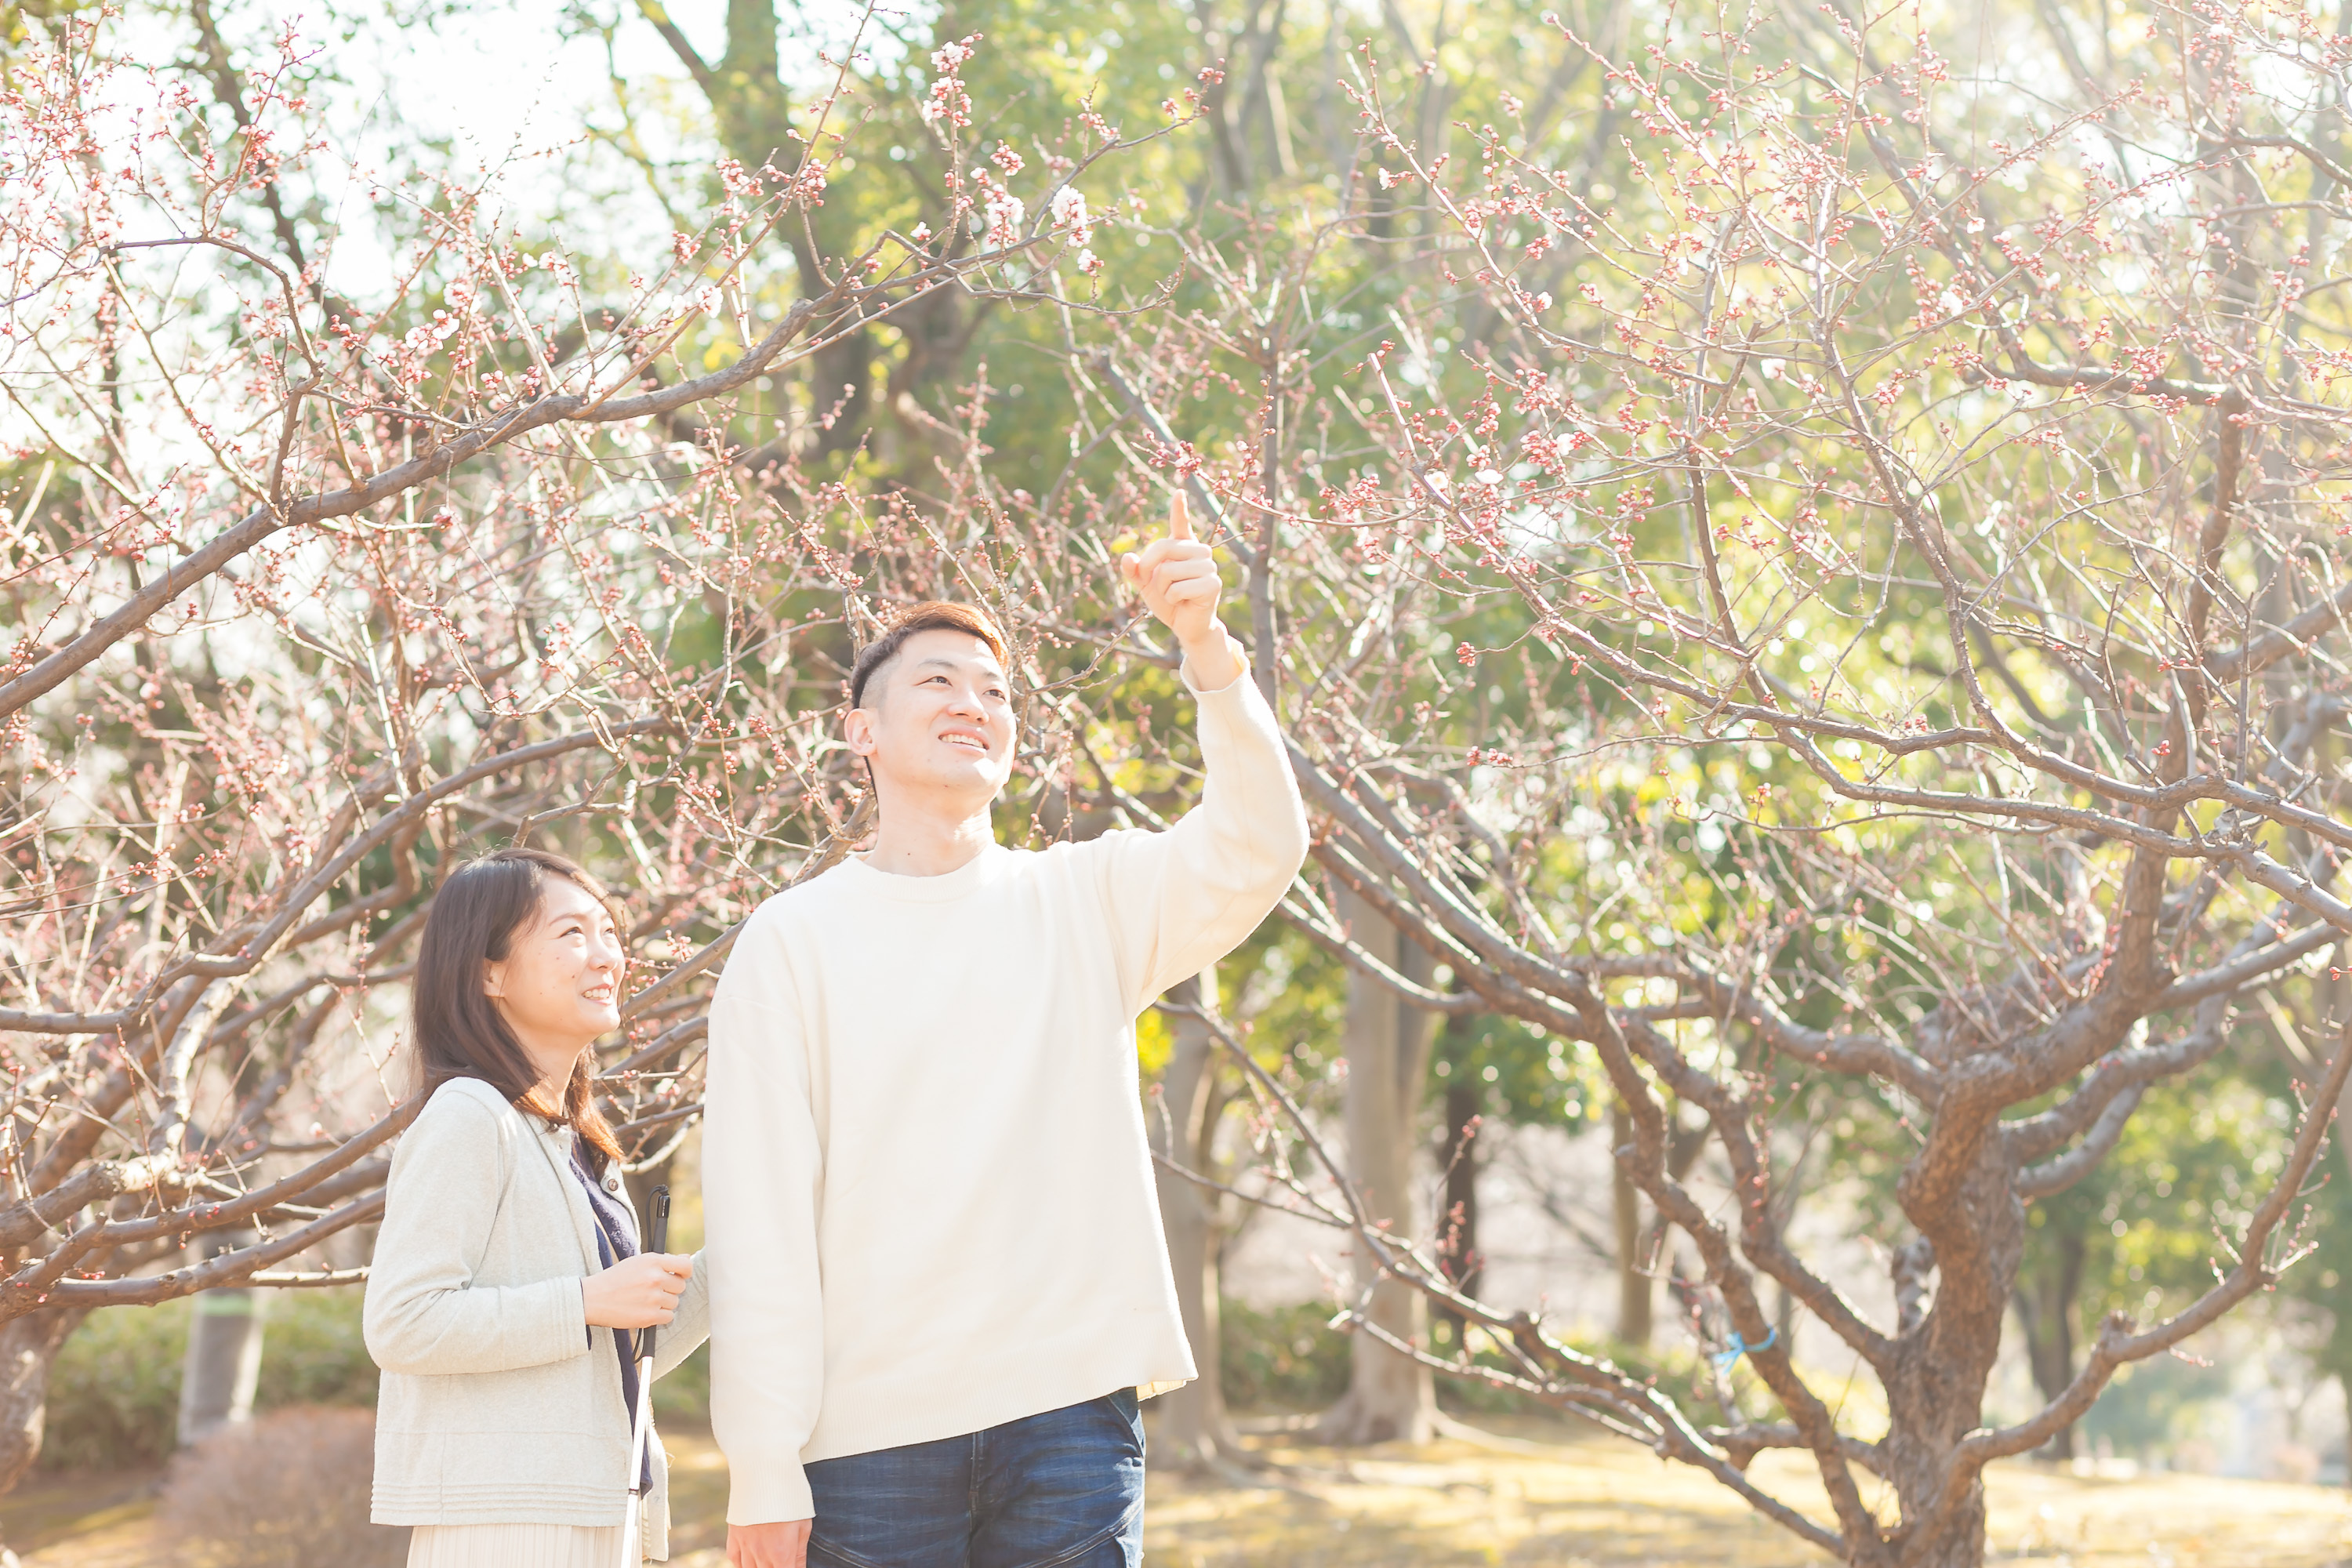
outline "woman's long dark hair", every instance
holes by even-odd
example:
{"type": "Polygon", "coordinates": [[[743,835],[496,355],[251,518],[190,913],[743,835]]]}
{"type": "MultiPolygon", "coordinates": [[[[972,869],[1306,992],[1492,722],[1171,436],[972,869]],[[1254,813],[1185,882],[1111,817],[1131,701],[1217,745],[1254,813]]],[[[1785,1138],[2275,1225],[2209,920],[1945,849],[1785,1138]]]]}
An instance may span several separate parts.
{"type": "Polygon", "coordinates": [[[485,1081],[520,1110],[573,1127],[587,1148],[597,1173],[623,1156],[616,1139],[594,1104],[593,1052],[583,1051],[558,1107],[547,1104],[530,1058],[485,991],[485,963],[506,960],[514,934],[535,917],[551,879],[568,879],[602,902],[609,901],[604,889],[585,870],[563,857],[536,849],[510,848],[492,852],[461,868],[442,883],[425,923],[413,984],[413,1016],[425,1094],[454,1078],[473,1078],[485,1081]]]}

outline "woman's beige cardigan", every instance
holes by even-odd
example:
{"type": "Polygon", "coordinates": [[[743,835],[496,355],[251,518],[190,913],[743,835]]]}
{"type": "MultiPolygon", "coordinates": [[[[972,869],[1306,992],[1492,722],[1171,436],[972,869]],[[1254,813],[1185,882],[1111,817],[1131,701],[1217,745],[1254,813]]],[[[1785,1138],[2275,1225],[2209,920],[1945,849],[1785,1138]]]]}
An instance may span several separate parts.
{"type": "MultiPolygon", "coordinates": [[[[631,1440],[612,1330],[586,1327],[581,1280],[600,1268],[593,1215],[570,1163],[572,1133],[519,1111],[480,1079],[445,1082],[398,1143],[366,1294],[363,1331],[370,1352],[383,1373],[379,1398],[373,1519],[390,1525],[535,1522],[610,1527],[624,1522],[631,1440]]],[[[656,1377],[698,1347],[708,1335],[707,1278],[699,1258],[672,1324],[658,1332],[656,1377]]],[[[645,1547],[649,1558],[667,1558],[667,1461],[656,1437],[645,1547]]],[[[625,1186],[608,1176],[606,1188],[626,1205],[625,1186]]]]}

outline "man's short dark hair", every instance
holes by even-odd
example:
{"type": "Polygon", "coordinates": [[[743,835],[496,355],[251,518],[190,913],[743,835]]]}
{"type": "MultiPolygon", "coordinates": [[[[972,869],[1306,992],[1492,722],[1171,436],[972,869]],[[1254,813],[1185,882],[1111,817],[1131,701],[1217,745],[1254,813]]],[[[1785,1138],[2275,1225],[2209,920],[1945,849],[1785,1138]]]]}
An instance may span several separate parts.
{"type": "Polygon", "coordinates": [[[902,613],[886,632],[862,649],[856,659],[851,682],[851,707],[864,708],[864,694],[871,679],[896,659],[908,639],[923,631],[942,630],[966,633],[984,642],[1001,664],[1009,663],[1008,647],[1003,633],[986,612],[971,605],[943,601],[930,601],[915,605],[902,613]]]}

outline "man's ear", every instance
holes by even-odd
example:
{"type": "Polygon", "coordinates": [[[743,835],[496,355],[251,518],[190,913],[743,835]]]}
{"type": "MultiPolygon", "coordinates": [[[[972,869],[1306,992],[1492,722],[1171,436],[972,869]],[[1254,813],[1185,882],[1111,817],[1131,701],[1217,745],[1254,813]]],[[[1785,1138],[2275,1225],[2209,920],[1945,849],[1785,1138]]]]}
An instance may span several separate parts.
{"type": "Polygon", "coordinates": [[[876,715],[866,708],[854,708],[845,716],[843,731],[845,742],[856,756],[870,759],[878,748],[875,731],[876,715]]]}

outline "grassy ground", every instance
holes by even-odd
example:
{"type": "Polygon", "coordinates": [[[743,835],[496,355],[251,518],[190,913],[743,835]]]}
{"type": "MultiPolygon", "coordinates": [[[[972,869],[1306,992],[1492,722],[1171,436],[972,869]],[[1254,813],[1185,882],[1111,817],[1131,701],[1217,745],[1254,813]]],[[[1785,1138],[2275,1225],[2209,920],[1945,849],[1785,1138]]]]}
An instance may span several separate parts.
{"type": "MultiPolygon", "coordinates": [[[[1162,1568],[1344,1568],[1491,1564],[1539,1568],[1825,1568],[1827,1559],[1759,1518],[1712,1479],[1611,1439],[1562,1440],[1554,1427],[1545,1440],[1521,1440],[1506,1451],[1458,1441],[1343,1455],[1328,1450],[1271,1448],[1267,1456],[1295,1468],[1288,1487],[1245,1490],[1167,1479],[1152,1495],[1148,1543],[1162,1568]]],[[[2352,1557],[2352,1494],[2334,1489],[2178,1477],[2126,1481],[2090,1481],[2023,1466],[2000,1468],[1991,1482],[1993,1561],[2063,1568],[2313,1568],[2352,1557]]],[[[1766,1455],[1752,1472],[1774,1492],[1826,1519],[1826,1500],[1799,1459],[1766,1455]]]]}
{"type": "MultiPolygon", "coordinates": [[[[1146,1546],[1156,1568],[1826,1568],[1826,1560],[1754,1516],[1711,1480],[1610,1440],[1570,1436],[1559,1427],[1512,1426],[1497,1446],[1450,1440],[1425,1447],[1340,1451],[1306,1447],[1280,1436],[1255,1439],[1270,1468],[1257,1486],[1153,1475],[1146,1546]]],[[[2352,1565],[2352,1491],[2173,1475],[2116,1481],[2080,1479],[2027,1466],[2003,1466],[1991,1478],[1993,1563],[2045,1568],[2294,1568],[2352,1565]]],[[[9,1542],[34,1547],[26,1568],[154,1568],[162,1561],[141,1498],[152,1477],[37,1482],[0,1504],[9,1542]]],[[[720,1568],[725,1465],[706,1435],[674,1433],[677,1568],[720,1568]]],[[[1825,1512],[1800,1462],[1766,1455],[1756,1474],[1816,1513],[1825,1512]]]]}

